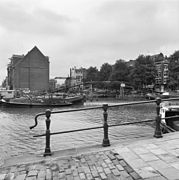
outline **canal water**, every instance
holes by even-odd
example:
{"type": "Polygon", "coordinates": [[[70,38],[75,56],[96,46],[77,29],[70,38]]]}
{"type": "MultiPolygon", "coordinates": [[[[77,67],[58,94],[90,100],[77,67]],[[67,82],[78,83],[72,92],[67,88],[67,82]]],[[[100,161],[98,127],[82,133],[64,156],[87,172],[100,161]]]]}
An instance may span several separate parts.
{"type": "MultiPolygon", "coordinates": [[[[34,154],[39,153],[43,154],[45,145],[45,137],[41,137],[35,138],[34,135],[41,134],[45,133],[46,126],[45,125],[45,117],[38,117],[38,126],[31,130],[28,128],[34,124],[34,118],[37,113],[45,112],[45,108],[10,108],[0,107],[0,150],[1,152],[0,159],[1,163],[4,159],[14,156],[21,155],[24,153],[29,153],[34,154]]],[[[51,127],[50,125],[51,132],[55,132],[75,129],[92,127],[99,126],[103,124],[103,109],[98,109],[96,110],[92,110],[76,112],[65,113],[59,114],[52,114],[51,119],[51,127]]],[[[51,150],[54,151],[62,149],[73,148],[82,146],[98,144],[102,142],[103,136],[103,129],[94,130],[79,132],[71,133],[51,136],[51,150]]],[[[122,107],[108,108],[108,124],[114,124],[122,122],[128,122],[149,119],[154,119],[156,115],[155,104],[147,104],[143,105],[139,105],[122,107]]],[[[92,102],[87,102],[82,106],[71,107],[69,108],[88,107],[92,107],[101,105],[105,103],[111,104],[124,103],[120,101],[96,101],[92,102]]],[[[109,134],[110,132],[110,140],[114,140],[118,138],[117,131],[111,128],[109,134]]],[[[63,108],[54,108],[53,111],[57,110],[61,110],[63,108]]]]}

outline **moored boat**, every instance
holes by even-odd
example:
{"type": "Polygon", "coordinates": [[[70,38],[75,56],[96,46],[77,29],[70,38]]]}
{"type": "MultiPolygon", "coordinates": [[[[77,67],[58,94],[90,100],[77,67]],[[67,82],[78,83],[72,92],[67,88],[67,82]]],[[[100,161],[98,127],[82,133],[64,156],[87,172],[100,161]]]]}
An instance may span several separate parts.
{"type": "Polygon", "coordinates": [[[59,107],[68,106],[72,105],[72,103],[64,100],[62,99],[55,99],[51,100],[53,99],[41,98],[31,98],[22,97],[18,98],[10,99],[11,100],[7,101],[3,99],[1,101],[1,105],[7,107],[59,107]]]}
{"type": "Polygon", "coordinates": [[[170,92],[162,92],[164,93],[160,92],[156,92],[154,93],[148,93],[145,95],[146,99],[153,100],[157,98],[158,97],[163,98],[161,99],[166,99],[171,97],[172,96],[168,93],[170,92]]]}
{"type": "Polygon", "coordinates": [[[85,102],[84,101],[85,97],[81,95],[76,95],[63,97],[55,96],[51,94],[50,95],[48,94],[49,95],[39,96],[34,96],[26,95],[18,98],[14,98],[6,100],[7,99],[1,99],[1,105],[8,107],[49,107],[60,107],[73,105],[77,104],[81,104],[85,102]]]}
{"type": "Polygon", "coordinates": [[[68,96],[65,98],[64,99],[69,102],[73,104],[83,104],[85,100],[85,96],[81,95],[78,95],[74,96],[68,96]]]}
{"type": "Polygon", "coordinates": [[[160,112],[162,120],[161,122],[166,125],[172,129],[176,131],[179,131],[179,117],[175,117],[177,116],[179,116],[179,103],[175,102],[165,102],[161,104],[161,107],[160,112]],[[164,119],[168,117],[169,117],[171,118],[168,119],[164,119]],[[173,115],[174,117],[172,117],[173,115]]]}

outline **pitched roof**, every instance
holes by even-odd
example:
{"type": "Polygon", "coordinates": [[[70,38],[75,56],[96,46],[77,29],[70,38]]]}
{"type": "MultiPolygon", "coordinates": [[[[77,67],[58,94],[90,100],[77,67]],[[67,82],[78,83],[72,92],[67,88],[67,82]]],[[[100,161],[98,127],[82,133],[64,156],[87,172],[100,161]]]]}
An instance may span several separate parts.
{"type": "MultiPolygon", "coordinates": [[[[14,66],[16,66],[22,62],[25,58],[26,57],[32,52],[35,51],[39,51],[42,56],[47,59],[48,59],[48,56],[44,56],[44,55],[35,45],[25,56],[23,55],[13,55],[12,58],[18,58],[18,62],[17,60],[13,65],[14,66]]],[[[11,60],[12,62],[12,59],[11,60]]]]}
{"type": "Polygon", "coordinates": [[[34,46],[25,56],[25,57],[29,54],[34,51],[39,51],[42,56],[46,57],[48,56],[44,56],[44,54],[36,47],[38,46],[34,46]]]}

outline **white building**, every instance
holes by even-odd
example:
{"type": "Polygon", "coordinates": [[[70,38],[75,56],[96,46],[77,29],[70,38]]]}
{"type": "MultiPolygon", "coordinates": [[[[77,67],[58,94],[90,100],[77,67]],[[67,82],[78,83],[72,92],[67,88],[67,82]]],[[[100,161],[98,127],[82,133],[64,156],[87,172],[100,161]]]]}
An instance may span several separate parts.
{"type": "Polygon", "coordinates": [[[86,74],[86,69],[81,67],[82,68],[77,69],[75,66],[74,68],[70,68],[70,74],[71,84],[70,82],[71,86],[75,86],[78,85],[83,84],[83,79],[85,78],[86,74]]]}

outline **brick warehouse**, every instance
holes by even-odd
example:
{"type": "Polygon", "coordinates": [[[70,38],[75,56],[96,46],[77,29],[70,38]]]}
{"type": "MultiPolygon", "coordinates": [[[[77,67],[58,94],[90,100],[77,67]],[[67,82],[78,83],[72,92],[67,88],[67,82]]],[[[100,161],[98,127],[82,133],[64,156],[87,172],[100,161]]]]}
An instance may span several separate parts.
{"type": "Polygon", "coordinates": [[[8,66],[7,70],[8,76],[8,85],[9,89],[17,90],[18,89],[28,89],[32,91],[37,90],[48,90],[49,88],[49,59],[48,57],[43,55],[41,51],[35,46],[32,50],[31,50],[25,55],[14,55],[9,59],[11,60],[9,65],[8,66]]]}

